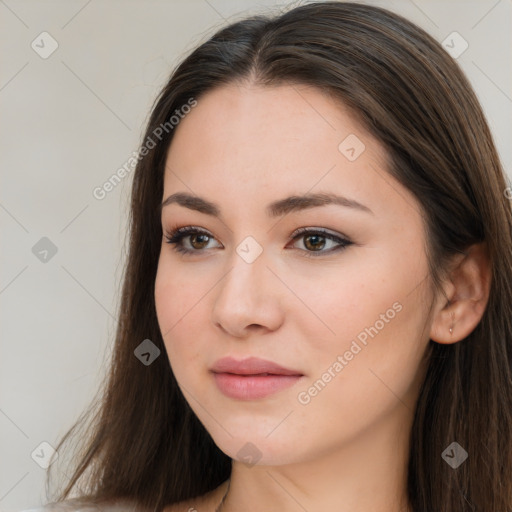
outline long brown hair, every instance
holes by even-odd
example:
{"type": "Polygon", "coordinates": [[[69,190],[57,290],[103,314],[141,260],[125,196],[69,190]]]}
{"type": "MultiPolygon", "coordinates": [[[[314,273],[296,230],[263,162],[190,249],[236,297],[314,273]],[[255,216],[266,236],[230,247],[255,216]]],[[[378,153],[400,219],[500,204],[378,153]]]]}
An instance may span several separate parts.
{"type": "Polygon", "coordinates": [[[408,474],[408,496],[414,512],[463,511],[503,512],[512,510],[512,244],[511,208],[505,193],[507,185],[490,131],[474,92],[458,65],[431,36],[404,18],[381,8],[353,3],[328,2],[307,4],[274,16],[255,15],[221,29],[179,64],[154,104],[143,141],[160,133],[158,143],[140,160],[134,172],[130,218],[130,239],[119,313],[119,319],[109,374],[91,406],[62,439],[57,450],[74,437],[81,442],[73,460],[73,473],[56,498],[63,501],[73,492],[97,503],[125,497],[158,512],[166,505],[202,495],[230,477],[231,459],[220,450],[189,407],[171,370],[155,313],[154,286],[162,238],[159,206],[162,198],[165,157],[173,136],[171,116],[194,98],[200,106],[201,96],[219,85],[246,80],[260,85],[305,84],[327,91],[349,108],[386,149],[391,163],[388,172],[414,194],[423,209],[431,288],[437,291],[450,257],[477,243],[486,243],[492,267],[490,298],[480,323],[465,340],[451,345],[431,342],[428,369],[419,397],[412,428],[408,474]],[[468,460],[455,470],[440,455],[455,440],[469,453],[468,460]],[[150,366],[143,365],[133,352],[144,339],[150,339],[162,352],[150,366]]]}

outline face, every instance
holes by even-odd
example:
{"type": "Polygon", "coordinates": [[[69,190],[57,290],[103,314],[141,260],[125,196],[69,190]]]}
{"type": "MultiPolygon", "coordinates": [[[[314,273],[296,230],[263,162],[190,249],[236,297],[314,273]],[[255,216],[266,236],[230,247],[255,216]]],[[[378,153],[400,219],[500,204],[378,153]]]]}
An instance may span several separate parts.
{"type": "Polygon", "coordinates": [[[172,370],[188,403],[221,450],[234,459],[254,458],[260,464],[281,464],[303,461],[349,446],[359,436],[394,421],[396,425],[409,421],[423,376],[423,360],[428,342],[426,290],[427,264],[420,208],[413,196],[386,172],[386,154],[380,144],[362,129],[346,109],[319,90],[305,86],[264,87],[232,84],[208,92],[178,125],[166,161],[163,201],[175,193],[190,194],[216,206],[172,200],[162,210],[163,237],[155,286],[157,316],[172,370]],[[289,377],[246,377],[212,373],[216,361],[228,356],[238,360],[254,357],[273,362],[297,374],[289,377]],[[304,196],[315,194],[347,198],[338,202],[304,201],[304,196]],[[176,229],[189,227],[193,230],[173,238],[176,229]],[[291,196],[301,200],[282,202],[291,196]]]}

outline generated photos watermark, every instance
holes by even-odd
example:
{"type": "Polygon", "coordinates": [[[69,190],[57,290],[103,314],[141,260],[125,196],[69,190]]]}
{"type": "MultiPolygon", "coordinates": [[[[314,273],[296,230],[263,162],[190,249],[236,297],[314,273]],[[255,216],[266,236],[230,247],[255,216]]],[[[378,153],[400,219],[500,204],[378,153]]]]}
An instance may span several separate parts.
{"type": "Polygon", "coordinates": [[[143,158],[162,141],[164,137],[172,131],[179,123],[198,103],[194,98],[190,98],[187,102],[178,109],[175,110],[173,115],[165,122],[156,127],[146,139],[139,150],[133,152],[131,157],[114,173],[100,186],[93,188],[93,195],[95,199],[102,200],[133,170],[139,161],[143,158]]]}
{"type": "Polygon", "coordinates": [[[341,355],[337,356],[335,361],[329,366],[319,379],[317,379],[308,389],[298,393],[297,398],[300,404],[305,405],[309,404],[313,398],[319,394],[327,385],[330,382],[353,360],[355,356],[361,352],[363,348],[367,346],[369,336],[372,340],[403,308],[402,304],[397,301],[385,312],[379,315],[379,319],[375,321],[373,325],[362,330],[351,343],[350,348],[341,355]]]}

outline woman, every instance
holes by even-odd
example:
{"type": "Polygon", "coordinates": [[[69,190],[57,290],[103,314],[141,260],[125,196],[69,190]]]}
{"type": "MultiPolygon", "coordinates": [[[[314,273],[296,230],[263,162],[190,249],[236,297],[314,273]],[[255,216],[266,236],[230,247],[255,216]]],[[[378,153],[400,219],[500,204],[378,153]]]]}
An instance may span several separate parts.
{"type": "Polygon", "coordinates": [[[511,214],[504,174],[483,112],[465,76],[444,49],[420,28],[385,9],[357,4],[329,2],[304,5],[274,18],[257,16],[229,25],[195,50],[178,66],[153,107],[134,177],[131,208],[131,238],[111,373],[97,402],[58,446],[84,431],[85,440],[72,474],[51,510],[74,510],[85,501],[91,510],[303,511],[512,511],[512,384],[510,359],[512,332],[512,265],[511,214]]]}

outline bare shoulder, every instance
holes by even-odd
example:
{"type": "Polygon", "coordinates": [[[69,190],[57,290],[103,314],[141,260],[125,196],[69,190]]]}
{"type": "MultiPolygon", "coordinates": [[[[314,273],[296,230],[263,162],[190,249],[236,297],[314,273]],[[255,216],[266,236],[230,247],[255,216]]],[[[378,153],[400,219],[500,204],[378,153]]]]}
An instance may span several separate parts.
{"type": "Polygon", "coordinates": [[[97,504],[81,499],[68,499],[68,500],[46,504],[46,505],[23,510],[19,512],[139,512],[140,510],[137,505],[130,501],[123,500],[112,503],[107,503],[97,504]]]}
{"type": "Polygon", "coordinates": [[[93,505],[84,503],[83,501],[71,500],[66,500],[64,501],[51,503],[37,507],[32,508],[28,509],[24,509],[20,512],[81,512],[91,512],[95,509],[93,505]]]}
{"type": "MultiPolygon", "coordinates": [[[[136,504],[132,501],[126,500],[118,500],[113,502],[97,504],[81,499],[70,499],[64,501],[52,503],[42,506],[22,510],[21,512],[145,512],[136,504]]],[[[168,505],[164,508],[163,512],[214,512],[227,490],[228,480],[226,481],[213,490],[199,497],[184,501],[176,504],[168,505]]]]}
{"type": "Polygon", "coordinates": [[[219,504],[227,490],[228,480],[227,480],[213,490],[199,497],[188,500],[175,504],[169,505],[164,508],[163,512],[214,512],[216,508],[219,504]]]}

